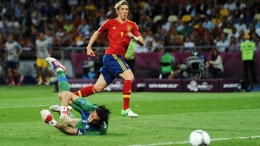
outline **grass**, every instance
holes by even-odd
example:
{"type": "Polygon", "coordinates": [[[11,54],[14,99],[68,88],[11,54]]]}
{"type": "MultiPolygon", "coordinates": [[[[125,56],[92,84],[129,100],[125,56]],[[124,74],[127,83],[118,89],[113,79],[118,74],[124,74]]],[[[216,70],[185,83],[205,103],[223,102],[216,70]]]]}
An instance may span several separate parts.
{"type": "MultiPolygon", "coordinates": [[[[60,104],[53,86],[22,86],[18,87],[0,86],[0,145],[7,146],[68,146],[75,145],[79,146],[83,145],[94,146],[119,146],[142,145],[146,146],[151,145],[173,145],[179,146],[190,145],[187,143],[189,135],[193,130],[202,129],[208,132],[212,140],[211,146],[260,146],[260,138],[255,138],[250,136],[260,136],[260,115],[260,100],[258,92],[238,93],[165,93],[135,92],[132,94],[131,105],[133,111],[139,114],[138,118],[121,117],[120,114],[122,102],[122,97],[121,93],[105,92],[90,96],[88,100],[98,104],[105,104],[112,111],[107,135],[101,136],[67,136],[51,126],[42,122],[39,111],[42,109],[46,109],[51,105],[56,104],[60,104]],[[231,138],[228,140],[223,140],[223,138],[231,138]]],[[[58,120],[58,115],[54,113],[55,120],[58,120]]]]}

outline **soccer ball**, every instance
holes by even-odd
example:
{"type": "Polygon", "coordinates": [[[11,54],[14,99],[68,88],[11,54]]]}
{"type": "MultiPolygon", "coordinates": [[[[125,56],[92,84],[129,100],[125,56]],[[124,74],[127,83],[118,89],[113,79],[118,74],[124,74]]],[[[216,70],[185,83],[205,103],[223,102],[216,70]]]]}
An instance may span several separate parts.
{"type": "Polygon", "coordinates": [[[209,146],[210,142],[210,138],[209,134],[205,131],[201,130],[196,130],[192,132],[189,137],[189,141],[191,146],[209,146]]]}

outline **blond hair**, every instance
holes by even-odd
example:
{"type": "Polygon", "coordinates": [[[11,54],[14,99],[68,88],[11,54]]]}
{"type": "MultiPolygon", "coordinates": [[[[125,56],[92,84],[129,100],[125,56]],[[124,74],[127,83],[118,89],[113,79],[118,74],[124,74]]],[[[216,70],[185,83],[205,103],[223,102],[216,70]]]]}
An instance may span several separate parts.
{"type": "Polygon", "coordinates": [[[125,0],[120,0],[119,2],[115,4],[114,9],[115,7],[116,12],[118,12],[118,11],[122,5],[127,5],[128,7],[128,2],[125,0]]]}

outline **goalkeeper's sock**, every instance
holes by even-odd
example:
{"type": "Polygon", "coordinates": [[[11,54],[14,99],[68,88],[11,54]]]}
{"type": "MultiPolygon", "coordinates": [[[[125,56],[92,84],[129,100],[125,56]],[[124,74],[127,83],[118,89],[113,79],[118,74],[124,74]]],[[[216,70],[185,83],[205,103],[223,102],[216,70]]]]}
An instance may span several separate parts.
{"type": "Polygon", "coordinates": [[[129,108],[130,106],[130,98],[132,90],[132,81],[130,80],[126,80],[124,81],[123,90],[123,110],[125,110],[129,108]]]}
{"type": "Polygon", "coordinates": [[[70,86],[65,75],[64,71],[62,70],[58,70],[60,71],[57,71],[58,76],[58,80],[59,92],[64,91],[70,91],[70,86]]]}
{"type": "Polygon", "coordinates": [[[85,97],[96,93],[96,90],[94,89],[94,85],[90,85],[92,86],[88,86],[83,88],[76,92],[74,92],[74,94],[80,96],[81,97],[85,97]]]}

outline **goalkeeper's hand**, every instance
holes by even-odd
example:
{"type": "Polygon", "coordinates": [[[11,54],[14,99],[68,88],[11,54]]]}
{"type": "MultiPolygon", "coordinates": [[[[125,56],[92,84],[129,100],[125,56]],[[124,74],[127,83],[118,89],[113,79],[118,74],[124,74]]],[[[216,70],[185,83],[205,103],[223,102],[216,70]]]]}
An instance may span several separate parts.
{"type": "Polygon", "coordinates": [[[55,121],[52,115],[49,110],[46,110],[44,109],[40,111],[42,119],[44,122],[53,126],[56,126],[57,122],[56,119],[55,121]]]}
{"type": "Polygon", "coordinates": [[[60,118],[59,118],[61,122],[65,123],[69,122],[70,118],[70,115],[68,111],[68,108],[64,106],[62,106],[60,112],[60,118]]]}

